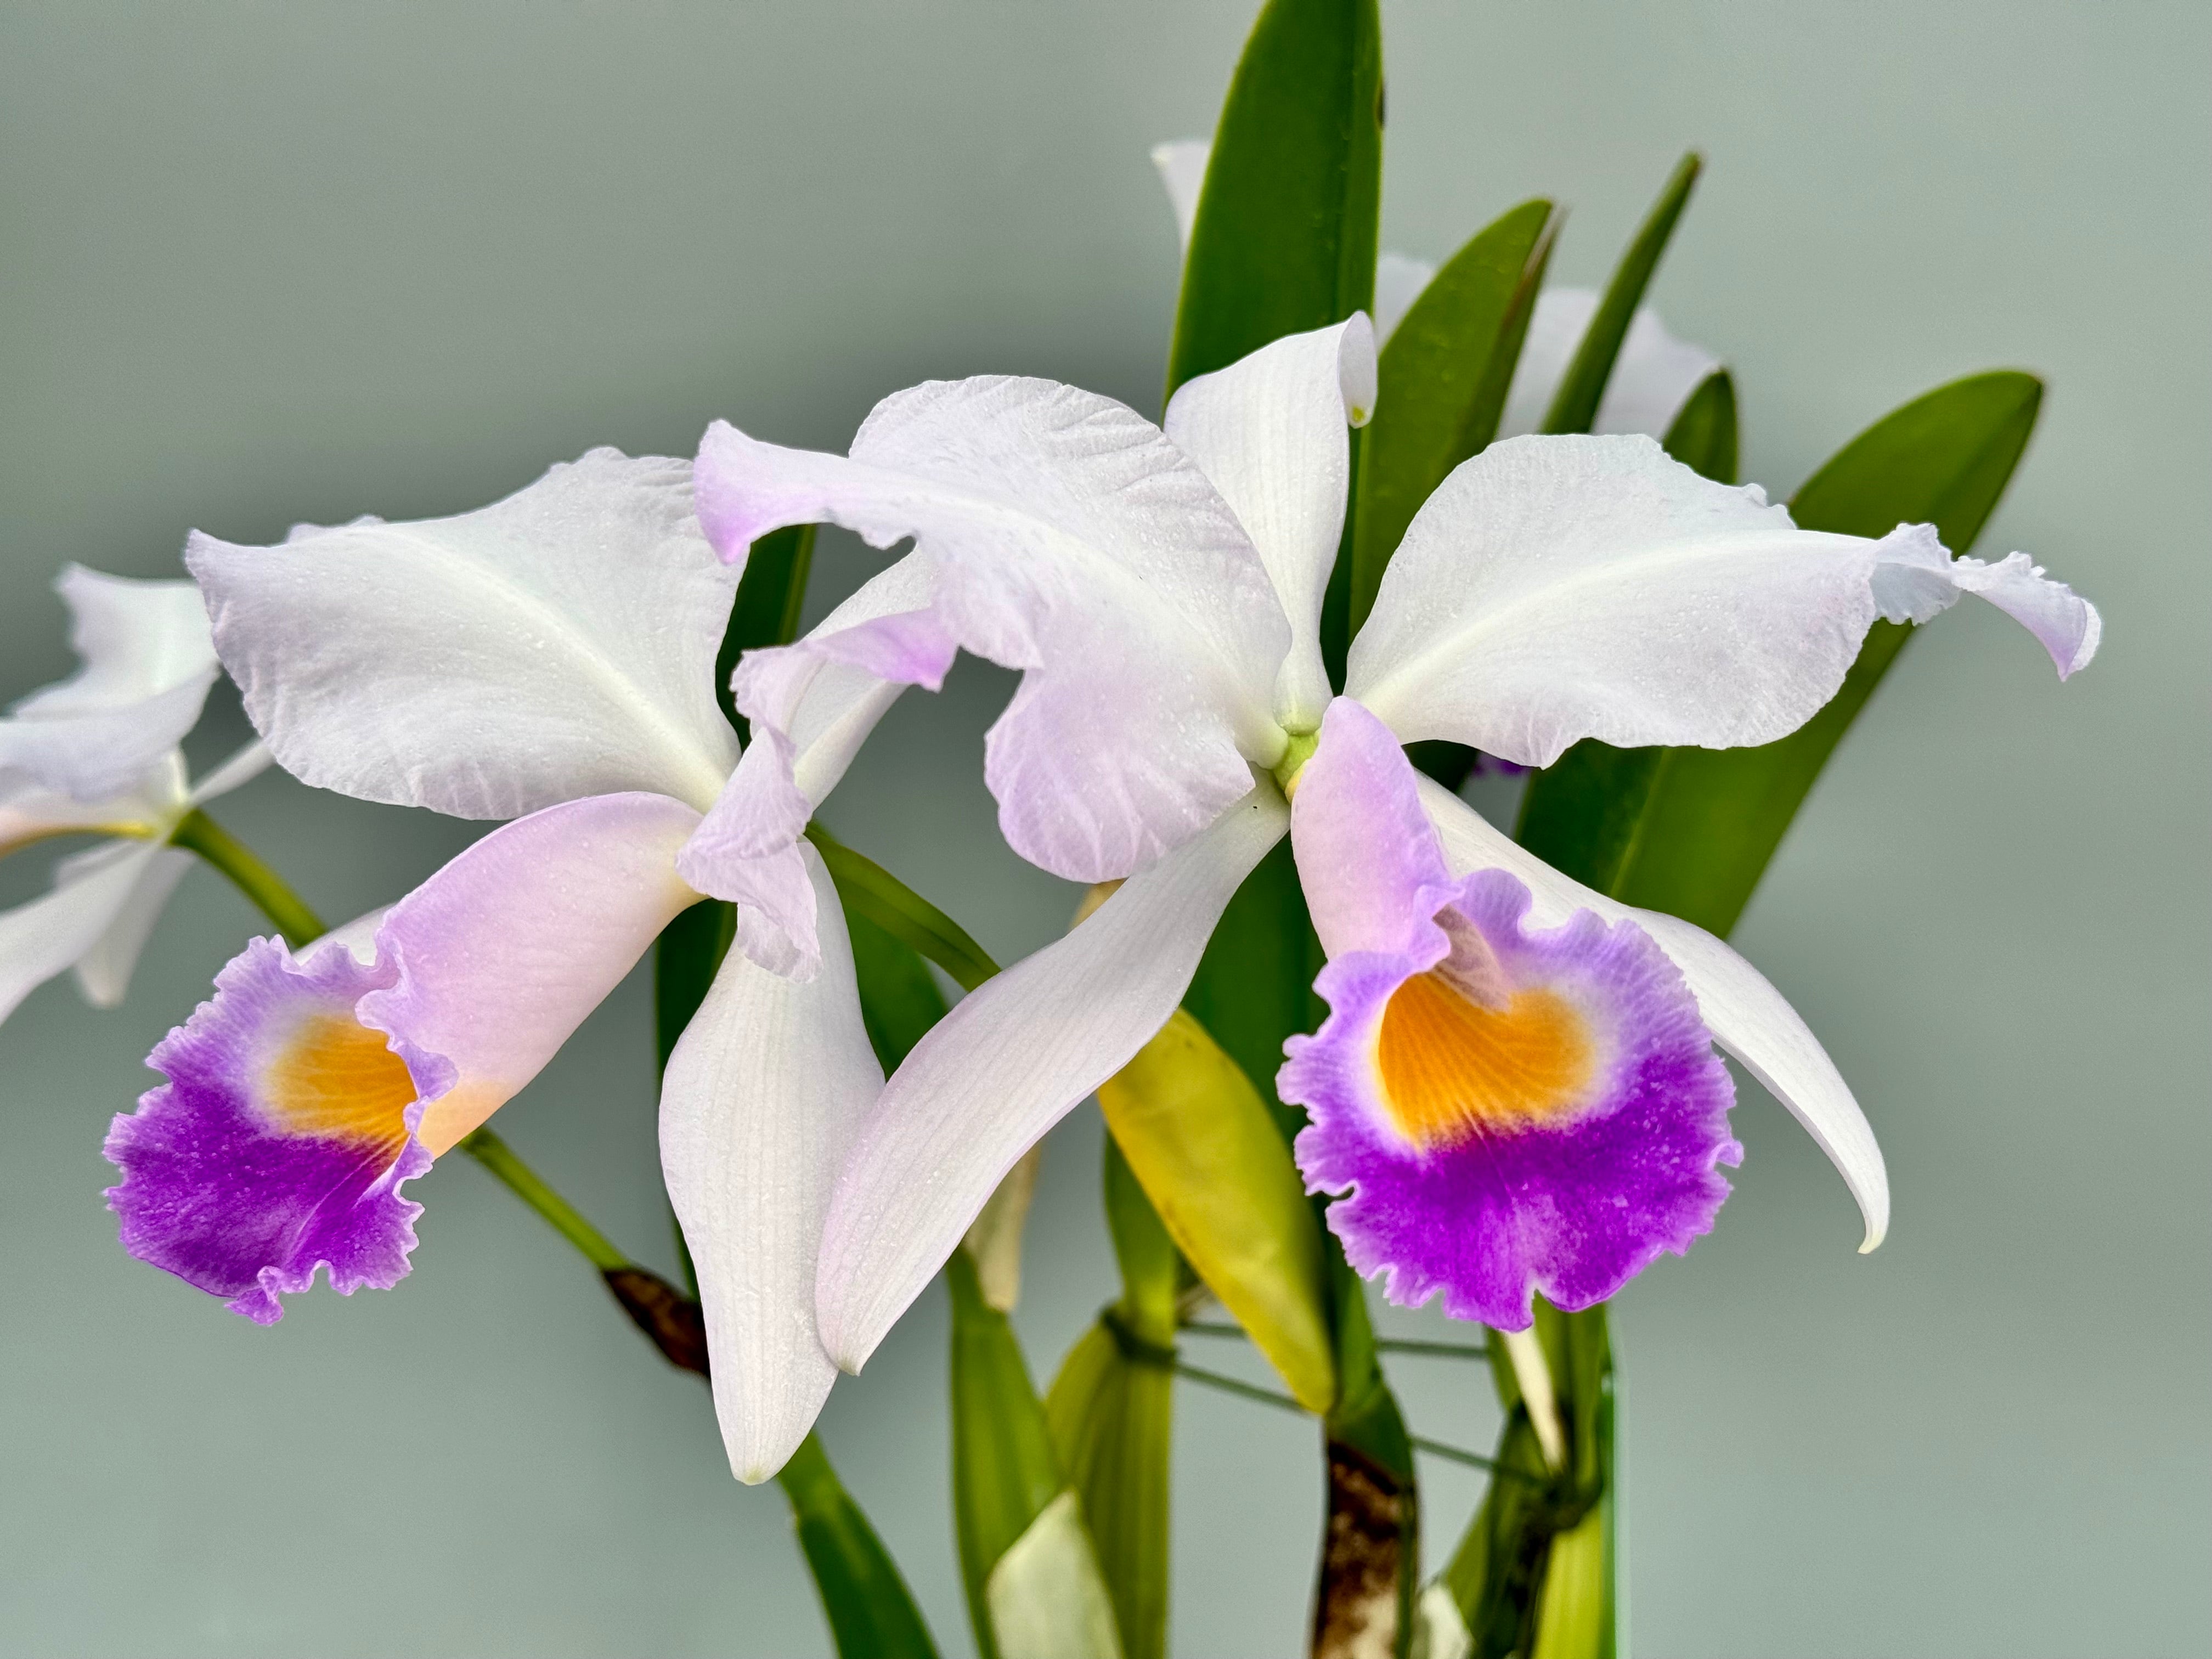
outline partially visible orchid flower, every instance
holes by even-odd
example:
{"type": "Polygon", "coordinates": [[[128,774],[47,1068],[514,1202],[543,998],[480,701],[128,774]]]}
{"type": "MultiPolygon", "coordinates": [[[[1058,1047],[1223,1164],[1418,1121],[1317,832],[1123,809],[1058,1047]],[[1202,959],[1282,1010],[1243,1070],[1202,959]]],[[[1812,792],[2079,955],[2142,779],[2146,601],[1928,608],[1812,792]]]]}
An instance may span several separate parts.
{"type": "MultiPolygon", "coordinates": [[[[488,508],[441,520],[299,530],[280,547],[240,547],[195,534],[187,560],[205,593],[217,646],[278,762],[309,784],[470,818],[510,818],[362,930],[295,951],[258,939],[220,974],[214,997],[150,1057],[168,1080],[116,1124],[107,1151],[125,1176],[110,1195],[127,1248],[266,1324],[325,1267],[336,1290],[390,1286],[406,1273],[420,1206],[401,1189],[530,1082],[678,913],[726,880],[700,828],[738,760],[738,743],[714,698],[714,663],[742,564],[718,562],[694,520],[688,465],[597,450],[488,508]]],[[[660,1106],[663,1170],[699,1276],[717,1404],[735,1473],[755,1482],[779,1468],[809,1427],[836,1374],[811,1330],[814,1261],[830,1182],[857,1118],[883,1081],[865,1033],[842,915],[818,856],[794,850],[820,971],[804,981],[767,972],[733,951],[668,1063],[660,1106]]]]}
{"type": "Polygon", "coordinates": [[[0,857],[50,837],[91,834],[109,839],[59,861],[52,893],[0,914],[0,1019],[4,1019],[37,985],[73,967],[83,995],[96,1007],[118,1006],[151,928],[192,858],[167,843],[193,808],[245,783],[270,760],[259,744],[249,744],[193,787],[178,744],[195,724],[219,669],[200,595],[190,581],[122,579],[70,565],[55,584],[72,615],[71,641],[83,665],[74,677],[22,698],[0,725],[0,857]]]}
{"type": "Polygon", "coordinates": [[[715,424],[697,463],[701,522],[726,557],[779,525],[833,520],[883,548],[911,536],[915,550],[878,580],[907,604],[739,671],[772,682],[802,659],[885,682],[846,708],[870,719],[904,675],[927,684],[957,646],[1024,672],[987,743],[987,777],[1015,850],[1071,880],[1127,879],[1087,922],[970,994],[915,1048],[866,1117],[829,1212],[819,1273],[819,1330],[838,1363],[856,1369],[937,1269],[1014,1160],[1146,1042],[1173,1011],[1231,894],[1287,828],[1330,965],[1320,983],[1334,1012],[1285,1069],[1281,1086],[1314,1108],[1297,1151],[1312,1188],[1355,1194],[1331,1212],[1355,1263],[1412,1300],[1441,1289],[1452,1312],[1512,1330],[1528,1325],[1530,1290],[1583,1307],[1706,1228],[1725,1188],[1727,1081],[1704,1048],[1711,1033],[1800,1119],[1839,1168],[1863,1212],[1867,1249],[1887,1228],[1887,1176],[1866,1119],[1807,1025],[1749,963],[1693,926],[1612,902],[1534,860],[1447,791],[1414,775],[1399,744],[1437,737],[1541,766],[1586,736],[1623,745],[1765,744],[1792,732],[1833,696],[1876,617],[1923,621],[1972,592],[2023,621],[2066,676],[2095,652],[2097,613],[2026,560],[1954,560],[1924,525],[1874,539],[1802,531],[1760,492],[1706,481],[1640,436],[1522,437],[1498,443],[1455,471],[1414,518],[1351,653],[1346,696],[1334,698],[1321,664],[1318,611],[1344,520],[1350,424],[1365,420],[1376,388],[1371,329],[1362,317],[1278,341],[1176,392],[1162,429],[1113,401],[1049,381],[1000,377],[925,384],[880,403],[843,457],[780,448],[715,424]]]}
{"type": "MultiPolygon", "coordinates": [[[[1632,319],[1591,429],[1596,433],[1665,435],[1687,398],[1721,363],[1711,352],[1670,334],[1655,309],[1643,306],[1632,319]]],[[[1548,286],[1538,295],[1501,418],[1498,436],[1508,437],[1537,432],[1600,303],[1596,289],[1548,286]]],[[[1160,143],[1151,152],[1175,212],[1182,247],[1187,253],[1210,150],[1209,140],[1192,139],[1160,143]]],[[[1437,270],[1432,262],[1386,250],[1376,261],[1374,321],[1377,348],[1386,342],[1437,270]]]]}

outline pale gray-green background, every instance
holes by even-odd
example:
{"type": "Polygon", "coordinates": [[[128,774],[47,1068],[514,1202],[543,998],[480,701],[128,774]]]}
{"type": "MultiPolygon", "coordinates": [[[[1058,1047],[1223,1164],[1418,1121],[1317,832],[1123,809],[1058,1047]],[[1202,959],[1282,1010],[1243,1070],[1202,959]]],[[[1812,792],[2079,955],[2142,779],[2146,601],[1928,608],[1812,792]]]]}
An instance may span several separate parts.
{"type": "MultiPolygon", "coordinates": [[[[1547,191],[1572,205],[1556,272],[1596,279],[1680,149],[1698,144],[1711,165],[1656,290],[1669,321],[1738,368],[1750,475],[1781,494],[1866,421],[1956,373],[2017,363],[2051,377],[2046,420],[1983,551],[2027,547],[2105,607],[2107,654],[2062,690],[2034,644],[1986,608],[1962,605],[1908,653],[1805,812],[1738,937],[1826,1037],[1888,1150],[1898,1215],[1890,1244],[1864,1260],[1844,1189],[1790,1120],[1748,1085],[1736,1119],[1750,1155],[1716,1235],[1623,1296],[1635,1646],[1649,1656],[2185,1656],[2208,1644],[2206,647],[2208,15],[2200,4],[1389,3],[1387,244],[1434,257],[1512,201],[1547,191]]],[[[102,4],[0,12],[0,695],[64,672],[56,566],[167,574],[186,527],[267,541],[295,520],[461,511],[598,442],[685,455],[711,416],[787,441],[841,447],[874,398],[925,376],[1013,370],[1069,379],[1154,408],[1176,276],[1171,227],[1145,157],[1153,140],[1208,130],[1251,6],[1220,3],[102,4]]],[[[187,881],[122,1012],[94,1015],[57,984],[0,1030],[0,1653],[32,1656],[693,1656],[827,1651],[778,1492],[729,1481],[696,1382],[660,1368],[538,1222],[464,1160],[428,1176],[416,1273],[394,1292],[306,1297],[270,1331],[122,1256],[100,1200],[102,1127],[149,1080],[138,1061],[253,925],[243,904],[204,872],[187,881]]],[[[1293,1419],[1185,1388],[1179,1399],[1174,1639],[1185,1656],[1297,1651],[1318,1516],[1312,1432],[1293,1419]]],[[[991,840],[978,738],[1006,682],[967,668],[943,699],[908,698],[833,804],[832,822],[1012,954],[1062,925],[1069,896],[991,840]]],[[[826,1413],[824,1439],[901,1559],[948,1653],[968,1642],[945,1520],[942,1308],[933,1292],[826,1413]]],[[[634,980],[500,1125],[631,1247],[664,1261],[644,989],[634,980]]],[[[332,915],[386,901],[465,842],[471,826],[314,795],[272,775],[224,811],[332,915]]],[[[1096,1117],[1082,1113],[1053,1141],[1020,1328],[1042,1376],[1110,1287],[1096,1201],[1096,1117]]],[[[1400,1380],[1422,1429],[1473,1445],[1493,1430],[1480,1375],[1409,1360],[1400,1380]]],[[[1456,1533],[1476,1486],[1431,1466],[1431,1556],[1456,1533]]],[[[824,556],[827,591],[869,568],[850,543],[824,556]]],[[[41,860],[0,871],[0,897],[36,890],[41,860]]],[[[235,707],[219,707],[196,750],[235,737],[235,707]]]]}

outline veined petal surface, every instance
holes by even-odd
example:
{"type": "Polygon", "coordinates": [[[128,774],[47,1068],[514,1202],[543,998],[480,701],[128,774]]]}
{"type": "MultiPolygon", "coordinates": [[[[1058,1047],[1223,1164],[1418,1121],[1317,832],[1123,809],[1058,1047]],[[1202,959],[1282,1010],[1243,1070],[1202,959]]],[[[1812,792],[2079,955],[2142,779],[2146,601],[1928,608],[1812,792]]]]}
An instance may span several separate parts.
{"type": "Polygon", "coordinates": [[[1316,984],[1333,1011],[1315,1036],[1291,1037],[1277,1085],[1283,1099],[1310,1109],[1295,1148],[1310,1189],[1345,1194],[1328,1214],[1357,1271],[1382,1274],[1392,1301],[1418,1306],[1441,1291],[1449,1315],[1514,1331],[1530,1325],[1532,1289],[1569,1310],[1607,1298],[1662,1252],[1683,1253],[1710,1225],[1728,1189],[1716,1166],[1741,1161],[1726,1122],[1733,1091],[1680,971],[1635,923],[1580,911],[1555,930],[1528,927],[1529,890],[1516,877],[1494,868],[1454,878],[1421,804],[1413,769],[1389,729],[1348,698],[1332,706],[1292,799],[1292,835],[1301,878],[1331,957],[1316,984]]]}
{"type": "Polygon", "coordinates": [[[806,979],[818,969],[813,890],[798,847],[807,823],[892,702],[910,684],[939,689],[957,648],[930,607],[937,588],[934,560],[917,551],[878,574],[798,642],[747,652],[732,677],[736,704],[750,724],[752,740],[727,785],[678,861],[679,874],[697,890],[739,905],[738,943],[749,957],[772,971],[806,979]]]}
{"type": "Polygon", "coordinates": [[[179,881],[195,861],[193,855],[167,845],[114,842],[71,855],[57,868],[57,887],[102,878],[110,864],[128,864],[138,871],[104,929],[75,961],[76,977],[85,1000],[95,1008],[115,1008],[124,1001],[137,962],[151,932],[179,881]]]}
{"type": "Polygon", "coordinates": [[[134,790],[196,724],[207,692],[220,672],[201,597],[190,581],[121,579],[70,564],[55,583],[71,615],[70,640],[83,665],[74,677],[24,697],[0,723],[0,786],[27,781],[82,802],[95,802],[134,790]]]}
{"type": "Polygon", "coordinates": [[[799,848],[821,917],[821,971],[803,984],[769,971],[732,951],[671,1057],[663,1082],[659,1138],[665,1183],[696,1270],[709,1346],[715,1407],[733,1473],[748,1485],[766,1480],[784,1464],[813,1424],[836,1374],[815,1332],[816,1265],[832,1183],[858,1121],[882,1087],[883,1077],[866,1034],[843,915],[818,854],[799,848]]]}
{"type": "Polygon", "coordinates": [[[1835,1164],[1861,1210],[1866,1230],[1862,1251],[1878,1246],[1888,1225],[1889,1199],[1885,1165],[1873,1133],[1845,1081],[1801,1016],[1755,968],[1717,938],[1677,918],[1621,904],[1570,878],[1520,847],[1443,787],[1425,778],[1418,781],[1423,807],[1437,828],[1446,860],[1455,872],[1502,868],[1526,884],[1534,898],[1528,919],[1538,927],[1558,927],[1582,909],[1608,921],[1632,920],[1667,951],[1696,997],[1702,1018],[1718,1044],[1738,1060],[1799,1121],[1835,1164]]]}
{"type": "MultiPolygon", "coordinates": [[[[1721,362],[1705,349],[1671,335],[1656,311],[1647,306],[1636,311],[1613,368],[1592,430],[1601,434],[1636,434],[1663,437],[1689,395],[1721,362]]],[[[1559,386],[1595,315],[1601,296],[1591,289],[1557,288],[1542,291],[1534,309],[1499,428],[1501,437],[1540,431],[1559,386]]]]}
{"type": "Polygon", "coordinates": [[[882,548],[910,536],[937,568],[934,611],[958,647],[1024,672],[1020,688],[987,739],[986,771],[1008,841],[1031,861],[1074,880],[1121,878],[1199,832],[1249,788],[1247,762],[1272,765],[1285,741],[1269,714],[1272,690],[1291,636],[1272,583],[1243,526],[1203,473],[1152,424],[1111,399],[1045,380],[991,377],[922,385],[884,399],[864,422],[848,459],[764,444],[718,422],[702,441],[699,465],[701,521],[726,557],[769,530],[795,522],[836,521],[882,548]]]}
{"type": "Polygon", "coordinates": [[[1237,515],[1257,550],[1290,623],[1292,641],[1274,687],[1273,714],[1290,730],[1313,730],[1331,693],[1319,641],[1323,597],[1341,538],[1350,479],[1349,428],[1364,425],[1374,410],[1377,375],[1374,331],[1364,313],[1357,313],[1341,324],[1278,339],[1225,368],[1185,382],[1170,402],[1164,423],[1168,438],[1199,466],[1237,515]]]}
{"type": "Polygon", "coordinates": [[[52,891],[0,914],[0,1020],[4,1020],[37,986],[77,964],[130,913],[145,883],[159,882],[165,848],[153,842],[113,842],[64,861],[52,891]]]}
{"type": "Polygon", "coordinates": [[[430,1154],[441,1155],[527,1084],[643,955],[668,921],[700,897],[676,876],[675,854],[700,823],[696,809],[662,795],[635,793],[595,797],[553,806],[492,831],[391,908],[374,934],[377,958],[392,977],[361,997],[360,1021],[390,1037],[427,1103],[417,1132],[430,1154]]]}
{"type": "Polygon", "coordinates": [[[1271,786],[1261,785],[1194,840],[1126,883],[1079,927],[969,994],[915,1046],[867,1115],[835,1194],[823,1240],[817,1305],[823,1345],[842,1367],[856,1371],[961,1240],[1006,1173],[1051,1127],[1133,1056],[1173,1013],[1218,920],[1239,884],[1286,830],[1288,812],[1271,786]]]}
{"type": "Polygon", "coordinates": [[[279,547],[238,547],[195,532],[186,560],[205,593],[216,641],[256,726],[283,766],[307,782],[348,794],[475,818],[510,818],[583,796],[644,789],[708,807],[737,761],[737,744],[714,698],[714,666],[739,571],[716,560],[694,520],[687,465],[599,449],[491,506],[451,518],[392,525],[368,519],[336,528],[302,527],[279,547]]]}
{"type": "Polygon", "coordinates": [[[1351,649],[1347,690],[1383,718],[1403,741],[1447,737],[1520,764],[1546,766],[1585,736],[1620,745],[1741,746],[1774,741],[1798,727],[1835,694],[1877,614],[1927,616],[1950,602],[1972,571],[1950,562],[1926,526],[1904,526],[1881,540],[1799,530],[1755,488],[1718,485],[1670,459],[1648,437],[1523,437],[1494,445],[1454,471],[1417,514],[1382,581],[1374,611],[1351,649]]]}

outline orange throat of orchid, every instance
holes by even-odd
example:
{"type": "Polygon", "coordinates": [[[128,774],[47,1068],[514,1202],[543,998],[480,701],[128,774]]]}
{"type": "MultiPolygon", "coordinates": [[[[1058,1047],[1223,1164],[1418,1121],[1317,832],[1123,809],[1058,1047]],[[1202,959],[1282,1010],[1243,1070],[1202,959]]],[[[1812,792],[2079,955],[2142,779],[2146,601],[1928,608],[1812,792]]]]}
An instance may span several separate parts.
{"type": "Polygon", "coordinates": [[[386,1035],[337,1015],[315,1014],[301,1021],[268,1065],[263,1075],[262,1104],[288,1133],[342,1140],[396,1157],[405,1139],[404,1111],[417,1094],[405,1062],[388,1048],[386,1035]]]}
{"type": "Polygon", "coordinates": [[[1571,1114],[1584,1103],[1598,1069],[1598,1045],[1584,1015],[1556,992],[1541,988],[1513,992],[1503,1007],[1486,1007],[1434,969],[1408,977],[1392,995],[1383,1012],[1375,1055],[1384,1105],[1397,1130],[1420,1149],[1452,1145],[1484,1133],[1509,1133],[1571,1114]]]}

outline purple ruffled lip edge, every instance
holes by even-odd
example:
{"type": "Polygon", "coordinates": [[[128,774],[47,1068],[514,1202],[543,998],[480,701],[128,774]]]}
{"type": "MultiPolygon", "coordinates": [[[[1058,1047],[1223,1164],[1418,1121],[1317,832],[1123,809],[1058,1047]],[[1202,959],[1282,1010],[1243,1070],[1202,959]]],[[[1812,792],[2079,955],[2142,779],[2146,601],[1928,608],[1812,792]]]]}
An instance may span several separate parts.
{"type": "MultiPolygon", "coordinates": [[[[407,1273],[422,1205],[401,1195],[404,1183],[428,1170],[432,1157],[415,1133],[426,1106],[423,1090],[403,1109],[397,1152],[337,1134],[289,1133],[258,1102],[259,1073],[270,1047],[303,1017],[353,1018],[360,998],[397,981],[395,967],[362,962],[340,945],[325,943],[295,957],[276,939],[255,939],[216,976],[215,995],[155,1048],[148,1062],[168,1080],[143,1095],[137,1112],[115,1118],[103,1150],[125,1178],[105,1193],[126,1251],[214,1296],[258,1324],[282,1319],[282,1297],[310,1290],[319,1268],[341,1295],[365,1285],[387,1289],[407,1273]]],[[[414,1077],[449,1066],[390,1042],[414,1077]]]]}
{"type": "Polygon", "coordinates": [[[1328,1218],[1361,1275],[1382,1274],[1391,1301],[1416,1307],[1441,1294],[1448,1315],[1510,1330],[1528,1328],[1534,1290],[1569,1311],[1606,1299],[1663,1253],[1680,1254],[1711,1226],[1729,1188],[1717,1166],[1741,1163],[1741,1148],[1726,1129],[1734,1089],[1677,969],[1641,929],[1582,912],[1558,930],[1528,930],[1528,890],[1508,872],[1480,871],[1465,877],[1452,908],[1480,930],[1516,983],[1559,983],[1603,1012],[1610,1026],[1602,1084],[1593,1102],[1556,1128],[1544,1124],[1416,1151],[1389,1122],[1372,1054],[1383,1010],[1401,984],[1444,958],[1442,927],[1413,951],[1350,953],[1328,964],[1316,984],[1332,1010],[1317,1034],[1291,1039],[1278,1085],[1285,1099],[1307,1107],[1311,1121],[1295,1145],[1309,1191],[1341,1194],[1328,1218]]]}

